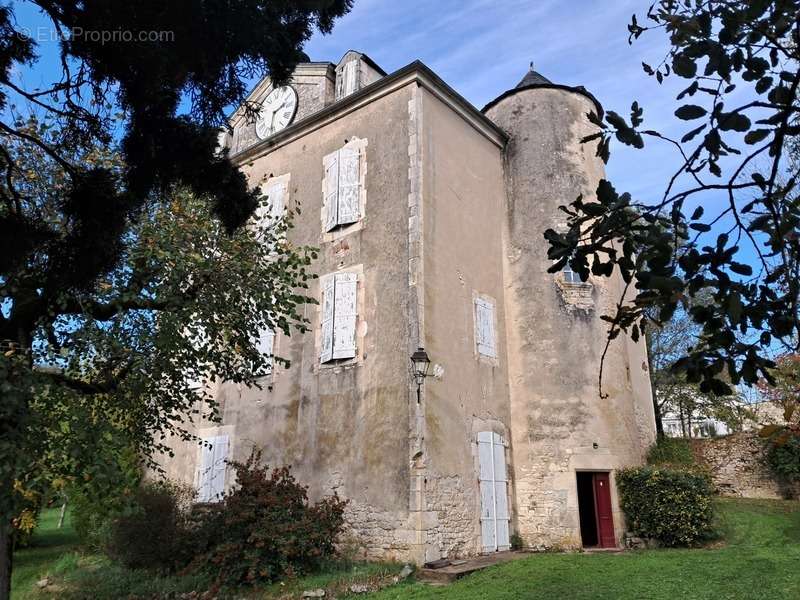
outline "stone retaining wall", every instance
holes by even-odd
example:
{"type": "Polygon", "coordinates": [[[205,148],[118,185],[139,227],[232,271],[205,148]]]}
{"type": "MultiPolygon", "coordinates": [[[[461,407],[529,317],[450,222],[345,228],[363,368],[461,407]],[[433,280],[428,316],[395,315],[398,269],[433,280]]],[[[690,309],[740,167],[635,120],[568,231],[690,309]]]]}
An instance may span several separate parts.
{"type": "Polygon", "coordinates": [[[709,469],[715,486],[719,495],[750,498],[784,498],[788,496],[797,496],[798,489],[790,490],[773,476],[765,459],[766,452],[763,440],[754,432],[741,432],[718,438],[693,440],[693,449],[697,461],[709,469]]]}

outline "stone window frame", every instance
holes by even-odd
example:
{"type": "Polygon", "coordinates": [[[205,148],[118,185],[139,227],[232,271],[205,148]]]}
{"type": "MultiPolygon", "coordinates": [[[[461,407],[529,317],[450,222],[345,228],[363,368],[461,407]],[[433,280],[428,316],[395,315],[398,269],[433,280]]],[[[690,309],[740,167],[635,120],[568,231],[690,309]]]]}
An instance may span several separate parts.
{"type": "Polygon", "coordinates": [[[316,297],[321,299],[324,281],[329,277],[343,273],[353,273],[357,275],[356,298],[356,315],[355,334],[356,356],[351,358],[334,359],[321,364],[320,359],[322,348],[322,301],[315,305],[314,340],[314,349],[313,372],[317,373],[358,366],[362,364],[366,358],[365,345],[365,340],[367,333],[367,325],[364,315],[366,300],[365,281],[363,265],[359,264],[331,271],[321,276],[317,280],[316,297]]]}
{"type": "Polygon", "coordinates": [[[321,196],[322,200],[320,213],[321,243],[330,243],[363,229],[366,213],[367,200],[366,187],[366,177],[368,168],[367,157],[368,138],[359,138],[355,136],[346,140],[344,144],[323,155],[328,156],[332,153],[345,148],[351,148],[358,149],[359,153],[359,218],[356,222],[339,226],[329,231],[325,231],[327,220],[327,206],[325,201],[326,179],[324,172],[324,158],[322,163],[323,173],[321,184],[321,196]]]}

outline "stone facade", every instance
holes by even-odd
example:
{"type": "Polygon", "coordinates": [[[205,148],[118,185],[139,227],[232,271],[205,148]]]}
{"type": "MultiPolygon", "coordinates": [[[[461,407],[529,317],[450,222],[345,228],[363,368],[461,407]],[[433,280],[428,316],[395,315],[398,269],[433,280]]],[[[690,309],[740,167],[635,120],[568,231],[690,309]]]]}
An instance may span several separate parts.
{"type": "MultiPolygon", "coordinates": [[[[387,76],[364,55],[350,51],[338,65],[323,63],[299,65],[293,81],[300,102],[293,123],[262,141],[257,140],[245,110],[235,111],[224,143],[254,185],[285,176],[287,208],[303,207],[288,235],[290,243],[320,247],[316,269],[320,277],[309,293],[318,297],[332,274],[350,273],[357,284],[353,354],[344,359],[322,359],[322,306],[306,306],[311,332],[275,337],[273,353],[291,361],[289,368],[277,367],[259,391],[219,381],[214,384],[223,409],[221,423],[197,422],[197,437],[229,436],[229,457],[239,459],[257,444],[270,464],[290,464],[313,498],[334,492],[351,500],[347,512],[351,538],[366,556],[423,562],[504,547],[503,522],[531,548],[563,548],[581,545],[576,472],[614,470],[640,462],[655,433],[644,344],[619,337],[608,352],[601,398],[596,384],[606,327],[598,317],[616,304],[622,289],[617,279],[574,283],[549,272],[543,230],[559,225],[558,205],[592,193],[604,169],[591,148],[578,142],[590,129],[584,113],[598,106],[584,90],[544,84],[510,89],[481,113],[418,61],[387,76]],[[327,231],[326,166],[342,147],[359,155],[359,220],[327,231]],[[422,346],[432,359],[431,375],[418,392],[409,368],[409,355],[422,346]],[[492,543],[486,528],[487,489],[497,508],[492,543]],[[492,439],[489,474],[478,436],[492,439]],[[336,78],[355,71],[360,77],[344,87],[336,78]],[[360,60],[359,71],[343,65],[360,60]]],[[[163,462],[169,476],[197,483],[203,458],[196,444],[174,442],[175,458],[163,462]]],[[[612,484],[611,496],[617,543],[621,542],[623,521],[612,484]]],[[[272,89],[267,79],[255,87],[250,99],[256,105],[272,89]]]]}
{"type": "Polygon", "coordinates": [[[692,445],[697,461],[708,469],[717,492],[724,496],[751,498],[775,498],[798,497],[800,493],[800,486],[789,487],[775,478],[765,460],[766,450],[764,442],[756,432],[747,431],[716,438],[692,440],[692,445]]]}

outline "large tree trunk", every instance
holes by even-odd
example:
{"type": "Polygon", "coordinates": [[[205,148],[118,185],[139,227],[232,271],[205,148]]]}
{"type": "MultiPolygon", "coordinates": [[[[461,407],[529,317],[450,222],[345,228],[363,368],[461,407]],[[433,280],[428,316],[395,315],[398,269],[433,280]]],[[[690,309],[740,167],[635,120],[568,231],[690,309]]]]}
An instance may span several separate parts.
{"type": "Polygon", "coordinates": [[[655,422],[657,437],[659,439],[664,437],[664,432],[661,412],[661,408],[656,400],[656,396],[653,396],[654,413],[655,417],[655,422]]]}
{"type": "Polygon", "coordinates": [[[10,522],[7,522],[5,518],[0,518],[0,600],[10,600],[13,548],[12,544],[13,536],[13,532],[10,522]]]}

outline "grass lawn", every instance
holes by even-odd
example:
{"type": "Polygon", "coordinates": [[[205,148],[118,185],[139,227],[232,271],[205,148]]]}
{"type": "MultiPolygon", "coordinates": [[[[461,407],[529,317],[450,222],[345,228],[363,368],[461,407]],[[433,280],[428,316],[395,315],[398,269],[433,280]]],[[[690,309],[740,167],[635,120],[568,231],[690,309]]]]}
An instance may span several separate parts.
{"type": "MultiPolygon", "coordinates": [[[[639,551],[616,554],[540,554],[487,569],[445,587],[432,587],[414,582],[402,583],[360,598],[379,599],[425,599],[462,600],[491,598],[520,600],[531,599],[634,599],[638,600],[681,599],[800,599],[800,502],[747,500],[720,500],[718,505],[724,541],[708,549],[639,551]]],[[[101,557],[79,555],[69,521],[63,530],[56,530],[57,511],[45,511],[32,547],[16,553],[12,596],[15,600],[72,599],[119,599],[133,595],[146,598],[204,588],[205,581],[199,577],[159,577],[149,573],[126,570],[101,557]],[[48,574],[54,586],[38,591],[35,582],[48,574]]],[[[258,589],[235,592],[231,597],[257,599],[300,597],[305,589],[328,588],[328,596],[341,597],[351,582],[372,582],[389,579],[399,565],[358,564],[329,566],[323,573],[258,589]]]]}
{"type": "Polygon", "coordinates": [[[719,501],[720,523],[725,542],[709,549],[640,551],[617,554],[540,554],[494,567],[467,577],[449,586],[436,588],[414,583],[389,588],[371,596],[369,600],[401,598],[405,600],[440,599],[464,600],[489,598],[496,599],[614,600],[737,599],[800,599],[800,503],[785,501],[741,500],[727,499],[719,501]]]}

